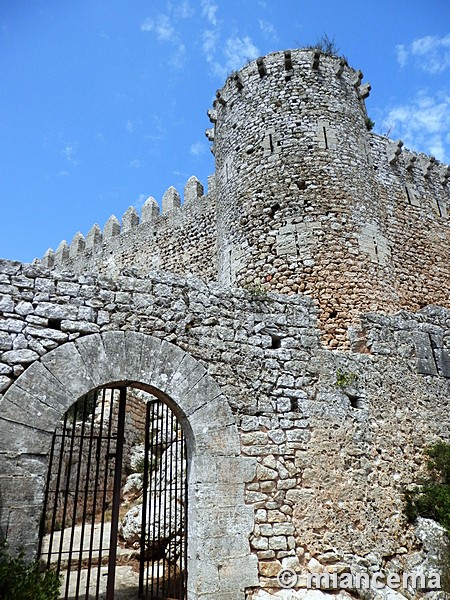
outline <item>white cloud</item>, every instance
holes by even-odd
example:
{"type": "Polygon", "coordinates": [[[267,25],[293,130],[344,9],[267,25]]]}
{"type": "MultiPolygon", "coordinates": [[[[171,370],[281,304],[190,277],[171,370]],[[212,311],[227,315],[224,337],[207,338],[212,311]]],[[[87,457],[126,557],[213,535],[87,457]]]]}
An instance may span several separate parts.
{"type": "Polygon", "coordinates": [[[131,161],[130,162],[128,166],[131,168],[139,168],[141,165],[141,161],[139,159],[135,159],[131,161]]]}
{"type": "Polygon", "coordinates": [[[224,55],[226,59],[226,68],[229,70],[240,69],[247,61],[255,59],[259,56],[259,50],[253,43],[250,37],[246,36],[242,38],[236,36],[232,36],[226,40],[224,52],[224,55]]]}
{"type": "Polygon", "coordinates": [[[207,55],[215,53],[218,39],[218,32],[214,30],[205,30],[203,33],[203,42],[202,46],[203,52],[207,55]]]}
{"type": "Polygon", "coordinates": [[[410,57],[414,60],[414,64],[420,69],[431,74],[438,74],[450,67],[450,33],[448,35],[441,37],[431,35],[416,39],[409,46],[401,45],[396,46],[397,59],[401,67],[404,67],[410,57]]]}
{"type": "Polygon", "coordinates": [[[67,171],[61,171],[57,173],[57,176],[60,177],[64,177],[69,176],[69,172],[67,171]]]}
{"type": "Polygon", "coordinates": [[[398,62],[402,68],[406,65],[408,58],[408,52],[405,47],[404,45],[397,45],[395,49],[397,54],[397,58],[398,62]]]}
{"type": "Polygon", "coordinates": [[[148,18],[141,24],[141,31],[155,32],[159,41],[173,41],[176,36],[175,30],[168,16],[161,13],[155,20],[148,18]]]}
{"type": "Polygon", "coordinates": [[[154,27],[154,22],[152,19],[148,18],[141,24],[141,30],[144,31],[153,31],[154,27]]]}
{"type": "Polygon", "coordinates": [[[222,53],[223,57],[221,61],[215,54],[215,51],[218,46],[218,35],[217,31],[205,31],[204,35],[203,50],[206,56],[206,60],[212,67],[213,74],[223,79],[231,72],[241,68],[250,60],[257,58],[260,54],[258,49],[253,43],[249,36],[240,37],[235,35],[228,38],[225,43],[219,45],[223,48],[222,53]]]}
{"type": "Polygon", "coordinates": [[[187,0],[183,0],[180,4],[173,5],[169,4],[169,8],[176,18],[183,19],[191,18],[195,12],[187,0]]]}
{"type": "Polygon", "coordinates": [[[276,31],[272,23],[259,19],[259,26],[261,31],[264,36],[264,37],[270,41],[278,41],[278,36],[276,31]]]}
{"type": "Polygon", "coordinates": [[[207,18],[207,19],[213,26],[217,26],[217,19],[216,14],[218,10],[218,5],[212,0],[202,0],[201,4],[202,8],[202,15],[207,18]]]}
{"type": "MultiPolygon", "coordinates": [[[[169,43],[175,46],[174,52],[170,55],[169,62],[174,68],[179,68],[185,63],[186,55],[186,47],[182,40],[180,35],[176,29],[174,24],[168,16],[163,14],[159,14],[156,19],[146,19],[141,25],[141,30],[143,31],[155,33],[158,41],[165,43],[169,43]]],[[[171,9],[175,11],[184,5],[186,5],[181,14],[187,14],[187,3],[181,3],[183,4],[171,9]]]]}
{"type": "Polygon", "coordinates": [[[76,149],[77,144],[66,144],[66,146],[62,152],[61,152],[68,162],[74,165],[78,165],[80,163],[79,162],[76,157],[77,151],[77,147],[76,149]]]}
{"type": "Polygon", "coordinates": [[[155,30],[159,41],[175,41],[177,36],[174,28],[170,21],[169,17],[166,15],[159,15],[159,16],[155,25],[155,30]]]}
{"type": "Polygon", "coordinates": [[[134,131],[134,123],[129,119],[128,119],[125,125],[125,127],[128,133],[132,134],[134,131]]]}
{"type": "Polygon", "coordinates": [[[443,93],[433,96],[422,90],[410,103],[396,106],[390,109],[384,120],[384,125],[390,128],[390,137],[399,137],[404,141],[406,146],[418,151],[433,155],[441,161],[448,162],[450,158],[450,94],[443,93]]]}
{"type": "Polygon", "coordinates": [[[192,144],[190,148],[190,153],[195,156],[200,156],[206,153],[207,147],[203,142],[197,142],[193,144],[192,144]]]}

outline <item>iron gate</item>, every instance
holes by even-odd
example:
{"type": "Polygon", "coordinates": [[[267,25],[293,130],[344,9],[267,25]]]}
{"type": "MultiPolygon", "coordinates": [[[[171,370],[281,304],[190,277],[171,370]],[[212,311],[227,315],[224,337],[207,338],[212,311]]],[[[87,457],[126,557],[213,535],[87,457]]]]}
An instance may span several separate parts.
{"type": "Polygon", "coordinates": [[[50,455],[43,516],[41,526],[39,555],[47,568],[55,568],[63,577],[60,597],[69,600],[83,598],[112,600],[119,597],[123,589],[129,599],[132,586],[136,598],[185,600],[187,573],[187,477],[186,445],[183,431],[176,417],[166,404],[149,394],[123,387],[102,389],[84,396],[69,409],[53,437],[50,455]],[[134,477],[140,481],[141,491],[130,506],[124,502],[124,485],[132,469],[129,463],[132,445],[139,437],[137,466],[134,460],[134,477]],[[119,528],[125,513],[132,510],[139,520],[138,542],[129,549],[119,534],[119,528]],[[118,569],[124,564],[133,568],[134,576],[127,575],[127,584],[121,581],[118,569]]]}

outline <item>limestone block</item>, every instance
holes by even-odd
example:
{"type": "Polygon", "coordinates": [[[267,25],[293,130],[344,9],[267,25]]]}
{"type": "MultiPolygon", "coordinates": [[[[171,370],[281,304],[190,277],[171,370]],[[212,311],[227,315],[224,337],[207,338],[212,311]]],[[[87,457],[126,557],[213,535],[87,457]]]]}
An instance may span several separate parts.
{"type": "Polygon", "coordinates": [[[368,254],[373,262],[376,262],[385,267],[389,262],[391,255],[390,245],[386,237],[381,234],[375,224],[367,224],[361,231],[358,240],[359,246],[362,251],[368,254]]]}
{"type": "Polygon", "coordinates": [[[418,373],[423,374],[437,375],[438,374],[430,339],[429,334],[420,332],[414,332],[413,334],[417,360],[417,369],[418,373]]]}
{"type": "Polygon", "coordinates": [[[3,418],[28,426],[31,422],[35,428],[53,433],[61,415],[60,406],[56,401],[53,405],[42,402],[42,399],[35,396],[17,386],[12,386],[6,393],[1,401],[1,414],[3,418]]]}
{"type": "Polygon", "coordinates": [[[432,169],[434,164],[437,160],[432,156],[430,156],[430,157],[421,161],[421,168],[423,176],[427,179],[430,178],[432,169]]]}
{"type": "Polygon", "coordinates": [[[61,383],[62,387],[67,389],[67,393],[69,400],[69,405],[65,407],[66,411],[72,403],[89,391],[96,387],[91,377],[89,365],[86,365],[79,353],[77,348],[73,342],[69,342],[56,349],[41,358],[41,362],[56,378],[61,383]]]}
{"type": "Polygon", "coordinates": [[[142,208],[142,212],[141,216],[142,220],[142,223],[153,223],[159,216],[159,206],[155,198],[150,195],[145,202],[142,208]]]}
{"type": "Polygon", "coordinates": [[[416,191],[416,190],[412,185],[406,184],[406,193],[408,201],[412,206],[420,207],[421,206],[421,202],[420,197],[416,191]]]}
{"type": "Polygon", "coordinates": [[[103,236],[105,240],[111,238],[120,234],[120,223],[115,215],[111,215],[107,221],[104,227],[103,232],[103,236]]]}
{"type": "Polygon", "coordinates": [[[404,144],[402,140],[399,140],[395,142],[388,142],[387,149],[387,156],[389,164],[394,164],[398,162],[398,159],[401,154],[402,148],[404,144]]]}
{"type": "Polygon", "coordinates": [[[59,245],[55,253],[55,259],[54,261],[55,265],[59,266],[65,264],[69,258],[69,247],[66,241],[64,239],[59,245]]]}
{"type": "Polygon", "coordinates": [[[220,577],[221,589],[222,591],[232,590],[236,593],[238,589],[243,591],[248,587],[259,587],[258,566],[258,560],[256,556],[248,552],[247,556],[239,558],[229,558],[221,561],[220,577]]]}
{"type": "Polygon", "coordinates": [[[232,413],[225,397],[221,395],[204,404],[190,415],[189,421],[193,429],[195,430],[197,426],[202,429],[202,433],[207,433],[208,430],[212,430],[218,427],[226,427],[226,426],[235,424],[235,419],[232,413]]]}
{"type": "Polygon", "coordinates": [[[69,259],[74,259],[85,250],[85,239],[81,232],[77,232],[73,238],[70,245],[69,254],[69,259]]]}
{"type": "Polygon", "coordinates": [[[53,407],[63,414],[70,400],[67,395],[67,390],[63,387],[58,379],[43,366],[41,362],[33,362],[17,380],[15,385],[34,396],[43,403],[53,407]]]}
{"type": "Polygon", "coordinates": [[[317,139],[319,148],[326,149],[336,149],[337,145],[337,134],[335,129],[331,127],[329,121],[324,119],[319,119],[317,127],[317,139]]]}
{"type": "Polygon", "coordinates": [[[8,388],[12,382],[12,381],[9,376],[4,375],[0,375],[0,392],[2,392],[8,388]]]}
{"type": "Polygon", "coordinates": [[[222,395],[221,389],[213,379],[207,375],[200,379],[179,401],[184,413],[189,416],[201,407],[222,395]]]}
{"type": "Polygon", "coordinates": [[[28,349],[20,349],[16,350],[12,350],[4,352],[2,356],[2,361],[8,364],[28,364],[38,359],[39,359],[39,355],[32,350],[28,349]]]}
{"type": "Polygon", "coordinates": [[[68,319],[76,320],[78,312],[77,306],[70,304],[58,304],[50,302],[40,302],[35,309],[35,314],[38,316],[44,317],[48,319],[53,319],[57,320],[68,319]]]}
{"type": "Polygon", "coordinates": [[[52,268],[54,266],[55,262],[55,253],[52,248],[49,248],[45,253],[42,262],[43,265],[48,268],[52,268]]]}
{"type": "Polygon", "coordinates": [[[341,76],[344,70],[345,66],[347,66],[347,62],[345,58],[340,58],[338,67],[337,68],[335,72],[336,76],[339,77],[341,76]]]}
{"type": "Polygon", "coordinates": [[[203,196],[204,192],[203,186],[199,180],[194,176],[191,176],[187,182],[184,189],[184,202],[194,201],[199,199],[203,196]]]}
{"type": "Polygon", "coordinates": [[[235,425],[229,425],[231,426],[215,429],[206,433],[202,432],[197,433],[196,438],[197,448],[199,452],[209,452],[215,456],[219,456],[223,455],[228,456],[238,456],[240,453],[240,445],[237,433],[237,429],[235,425]]]}
{"type": "Polygon", "coordinates": [[[447,183],[450,178],[450,166],[445,165],[441,167],[440,172],[440,180],[443,185],[447,183]]]}
{"type": "Polygon", "coordinates": [[[92,249],[96,246],[100,245],[102,243],[103,237],[101,229],[98,224],[94,224],[87,234],[86,239],[86,246],[85,244],[86,249],[92,249]]]}
{"type": "Polygon", "coordinates": [[[101,334],[103,344],[108,363],[108,367],[105,368],[105,376],[112,382],[121,382],[126,380],[127,357],[126,353],[125,336],[124,331],[109,331],[101,334]]]}
{"type": "Polygon", "coordinates": [[[123,215],[122,220],[122,232],[126,232],[131,230],[139,225],[139,216],[136,210],[133,206],[130,206],[123,215]]]}
{"type": "Polygon", "coordinates": [[[205,367],[198,361],[188,354],[185,354],[183,357],[178,369],[171,378],[167,388],[167,393],[174,397],[180,398],[195,386],[207,373],[205,367]]]}
{"type": "Polygon", "coordinates": [[[172,185],[164,194],[162,200],[162,213],[164,214],[181,207],[181,200],[180,195],[176,189],[172,185]]]}
{"type": "Polygon", "coordinates": [[[35,454],[47,454],[50,450],[51,442],[53,435],[52,433],[5,419],[0,416],[0,429],[3,433],[0,437],[0,453],[35,454]]]}
{"type": "Polygon", "coordinates": [[[359,94],[361,98],[361,99],[365,99],[369,97],[371,89],[371,86],[369,82],[368,82],[359,87],[359,94]]]}

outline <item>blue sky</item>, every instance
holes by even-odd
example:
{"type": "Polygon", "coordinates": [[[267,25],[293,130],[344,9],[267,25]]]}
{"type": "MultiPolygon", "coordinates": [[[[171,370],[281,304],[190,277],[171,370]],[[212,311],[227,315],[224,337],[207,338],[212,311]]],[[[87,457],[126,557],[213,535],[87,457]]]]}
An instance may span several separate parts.
{"type": "Polygon", "coordinates": [[[139,209],[150,194],[160,201],[165,190],[173,184],[181,193],[186,180],[194,174],[205,184],[215,167],[204,132],[210,125],[206,113],[228,73],[252,59],[273,51],[314,44],[324,33],[331,37],[352,66],[364,72],[364,82],[371,81],[372,91],[366,107],[375,123],[375,132],[403,139],[407,147],[430,154],[450,163],[450,0],[267,0],[0,0],[0,198],[1,214],[0,257],[30,262],[66,239],[69,243],[78,230],[85,235],[96,221],[102,228],[111,213],[119,218],[131,204],[139,209]]]}

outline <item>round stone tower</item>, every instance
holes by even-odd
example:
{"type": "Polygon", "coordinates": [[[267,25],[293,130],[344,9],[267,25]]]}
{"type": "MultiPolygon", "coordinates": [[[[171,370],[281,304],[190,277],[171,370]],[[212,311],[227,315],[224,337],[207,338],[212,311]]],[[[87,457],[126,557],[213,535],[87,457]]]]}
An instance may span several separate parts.
{"type": "Polygon", "coordinates": [[[214,107],[208,114],[215,127],[206,133],[213,142],[216,166],[219,272],[219,281],[258,291],[264,289],[287,293],[306,293],[317,299],[321,308],[322,325],[332,345],[345,344],[346,332],[342,322],[348,322],[356,308],[358,313],[379,308],[380,303],[385,310],[395,303],[390,268],[390,246],[386,235],[385,210],[377,204],[376,185],[370,147],[370,126],[364,102],[370,91],[370,84],[362,84],[362,73],[349,67],[345,59],[323,54],[318,50],[292,50],[270,54],[251,63],[229,76],[223,88],[217,92],[214,107]]]}

